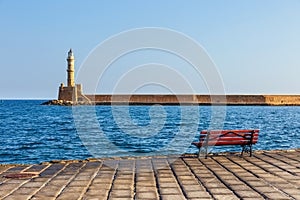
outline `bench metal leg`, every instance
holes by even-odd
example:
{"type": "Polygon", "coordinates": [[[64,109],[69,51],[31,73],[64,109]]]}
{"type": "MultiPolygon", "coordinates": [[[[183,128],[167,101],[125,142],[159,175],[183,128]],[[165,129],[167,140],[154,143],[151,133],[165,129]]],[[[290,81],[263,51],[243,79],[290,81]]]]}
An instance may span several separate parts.
{"type": "Polygon", "coordinates": [[[243,156],[243,153],[246,152],[250,154],[250,157],[252,157],[252,144],[248,145],[242,145],[242,149],[241,156],[243,156]],[[247,149],[248,146],[249,149],[247,149]]]}
{"type": "Polygon", "coordinates": [[[207,159],[208,151],[208,146],[206,146],[205,149],[205,159],[207,159]]]}
{"type": "Polygon", "coordinates": [[[250,157],[252,157],[252,144],[250,144],[250,157]]]}
{"type": "Polygon", "coordinates": [[[201,156],[201,152],[203,153],[203,150],[201,151],[201,148],[204,148],[205,153],[204,151],[205,155],[205,159],[207,159],[208,155],[208,147],[207,146],[205,147],[200,147],[198,153],[198,158],[202,157],[201,156]]]}
{"type": "Polygon", "coordinates": [[[245,150],[245,145],[244,146],[243,144],[242,149],[241,155],[242,157],[245,150]]]}

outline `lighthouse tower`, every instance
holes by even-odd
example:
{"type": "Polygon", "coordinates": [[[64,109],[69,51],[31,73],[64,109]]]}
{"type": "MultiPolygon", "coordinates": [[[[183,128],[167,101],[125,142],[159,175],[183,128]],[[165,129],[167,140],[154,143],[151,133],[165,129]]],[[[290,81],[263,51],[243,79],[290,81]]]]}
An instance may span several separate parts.
{"type": "Polygon", "coordinates": [[[69,87],[73,87],[75,86],[74,79],[74,59],[75,61],[74,56],[71,48],[68,53],[67,62],[68,66],[67,71],[67,86],[69,87]]]}
{"type": "Polygon", "coordinates": [[[64,86],[64,82],[63,84],[62,82],[59,88],[58,100],[70,101],[77,102],[79,97],[82,95],[82,85],[80,84],[75,84],[74,77],[74,62],[75,60],[74,55],[72,49],[70,49],[68,53],[67,59],[67,86],[64,86]]]}

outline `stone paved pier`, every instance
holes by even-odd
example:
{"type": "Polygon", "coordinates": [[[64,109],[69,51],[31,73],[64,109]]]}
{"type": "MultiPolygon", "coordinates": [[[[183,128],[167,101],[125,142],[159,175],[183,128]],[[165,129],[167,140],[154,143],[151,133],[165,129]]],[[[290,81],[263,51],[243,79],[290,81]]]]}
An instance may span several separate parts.
{"type": "Polygon", "coordinates": [[[43,199],[68,199],[73,200],[77,199],[106,200],[155,199],[160,200],[193,199],[222,199],[226,200],[239,199],[300,199],[300,149],[285,151],[269,151],[255,152],[253,157],[231,155],[215,156],[207,159],[188,156],[183,156],[177,159],[170,157],[158,157],[106,159],[78,161],[56,161],[34,165],[0,165],[0,199],[10,200],[43,199]]]}

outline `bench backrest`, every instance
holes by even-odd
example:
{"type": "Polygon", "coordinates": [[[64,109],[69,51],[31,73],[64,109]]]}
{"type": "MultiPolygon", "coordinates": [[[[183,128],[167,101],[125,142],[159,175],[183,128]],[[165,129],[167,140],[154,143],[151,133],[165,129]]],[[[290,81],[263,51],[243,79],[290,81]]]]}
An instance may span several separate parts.
{"type": "Polygon", "coordinates": [[[212,130],[208,131],[206,130],[200,132],[200,142],[204,145],[212,146],[231,145],[246,145],[253,144],[257,143],[259,130],[212,130]]]}

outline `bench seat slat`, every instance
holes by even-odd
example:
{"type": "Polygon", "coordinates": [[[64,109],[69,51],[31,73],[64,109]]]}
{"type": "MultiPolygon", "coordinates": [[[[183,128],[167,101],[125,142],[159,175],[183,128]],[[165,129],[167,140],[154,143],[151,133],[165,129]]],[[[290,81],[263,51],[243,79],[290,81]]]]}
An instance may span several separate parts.
{"type": "MultiPolygon", "coordinates": [[[[212,141],[217,141],[224,140],[228,141],[241,140],[248,140],[248,141],[252,138],[250,137],[219,137],[217,138],[211,137],[207,140],[212,141]]],[[[206,137],[202,137],[204,138],[200,138],[200,141],[202,141],[206,140],[206,137]]],[[[252,140],[258,140],[258,139],[257,135],[256,137],[253,137],[252,140]]]]}
{"type": "MultiPolygon", "coordinates": [[[[246,140],[241,140],[243,141],[209,141],[207,144],[208,146],[215,146],[232,145],[249,145],[250,143],[250,142],[246,140]]],[[[194,142],[192,143],[198,147],[201,147],[205,145],[206,145],[206,144],[203,140],[203,142],[194,142]]],[[[256,141],[253,141],[252,144],[256,144],[257,143],[257,139],[256,141]]]]}
{"type": "MultiPolygon", "coordinates": [[[[243,133],[250,133],[254,131],[256,133],[260,132],[258,131],[260,130],[213,130],[209,131],[210,133],[211,134],[224,134],[228,132],[243,133]]],[[[208,131],[206,130],[199,132],[202,134],[207,134],[208,131]]]]}
{"type": "MultiPolygon", "coordinates": [[[[211,138],[222,138],[226,137],[239,138],[245,138],[243,137],[250,138],[251,136],[251,134],[235,134],[229,133],[231,134],[218,134],[220,135],[214,134],[210,135],[211,138]]],[[[201,133],[200,138],[204,138],[208,135],[206,134],[202,134],[201,133]]],[[[258,137],[258,133],[254,133],[253,136],[254,137],[258,137]]]]}

